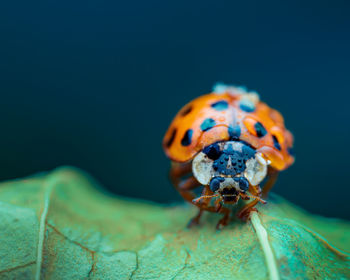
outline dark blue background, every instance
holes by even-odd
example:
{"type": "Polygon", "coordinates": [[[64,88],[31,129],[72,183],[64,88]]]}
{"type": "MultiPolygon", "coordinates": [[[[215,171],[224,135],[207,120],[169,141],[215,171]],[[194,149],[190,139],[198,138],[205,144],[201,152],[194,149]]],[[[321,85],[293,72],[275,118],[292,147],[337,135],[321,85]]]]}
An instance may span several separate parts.
{"type": "Polygon", "coordinates": [[[282,174],[274,191],[310,211],[327,216],[350,218],[349,204],[350,190],[349,178],[350,94],[349,72],[350,54],[349,21],[349,1],[198,1],[81,1],[3,1],[0,5],[0,122],[1,126],[0,149],[0,180],[19,177],[66,164],[77,166],[88,171],[109,189],[118,194],[164,202],[169,202],[180,199],[167,180],[168,161],[162,151],[161,140],[173,116],[188,101],[211,90],[212,85],[218,81],[243,85],[259,92],[263,100],[283,113],[287,126],[295,134],[297,158],[295,165],[282,174]]]}

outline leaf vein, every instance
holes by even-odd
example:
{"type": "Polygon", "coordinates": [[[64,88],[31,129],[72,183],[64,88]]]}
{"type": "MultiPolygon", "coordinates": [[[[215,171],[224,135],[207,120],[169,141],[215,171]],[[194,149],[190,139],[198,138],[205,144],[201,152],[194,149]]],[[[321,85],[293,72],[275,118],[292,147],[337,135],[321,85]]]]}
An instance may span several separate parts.
{"type": "Polygon", "coordinates": [[[135,252],[136,258],[136,266],[134,270],[132,272],[130,276],[129,280],[132,280],[135,274],[139,267],[139,257],[137,252],[135,252]]]}
{"type": "Polygon", "coordinates": [[[191,256],[188,249],[186,248],[185,247],[186,255],[187,253],[183,267],[177,272],[176,273],[172,278],[171,280],[175,280],[178,275],[186,269],[188,265],[188,261],[191,257],[191,256]]]}
{"type": "Polygon", "coordinates": [[[0,274],[7,273],[5,272],[10,272],[15,270],[29,266],[36,263],[36,261],[33,261],[25,264],[10,268],[0,271],[0,274]]]}

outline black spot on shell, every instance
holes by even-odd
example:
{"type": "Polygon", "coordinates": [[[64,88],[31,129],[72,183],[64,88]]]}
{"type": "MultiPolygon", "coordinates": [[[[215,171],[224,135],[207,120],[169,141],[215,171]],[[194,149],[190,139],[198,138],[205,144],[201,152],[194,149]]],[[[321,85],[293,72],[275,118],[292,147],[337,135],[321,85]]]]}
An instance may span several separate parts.
{"type": "Polygon", "coordinates": [[[279,142],[278,141],[277,137],[275,135],[271,136],[273,137],[274,147],[279,150],[281,150],[281,147],[279,142]]]}
{"type": "Polygon", "coordinates": [[[187,106],[186,109],[185,107],[181,113],[181,116],[186,116],[187,115],[192,111],[193,107],[191,106],[187,106]]]}
{"type": "Polygon", "coordinates": [[[200,127],[202,131],[206,131],[210,129],[215,126],[216,123],[214,119],[208,118],[206,119],[202,122],[202,123],[200,127]]]}
{"type": "Polygon", "coordinates": [[[257,122],[254,126],[256,133],[259,138],[264,137],[267,133],[266,129],[265,128],[260,122],[257,122]]]}
{"type": "Polygon", "coordinates": [[[228,107],[228,102],[224,100],[222,100],[217,102],[216,102],[212,104],[211,103],[211,107],[218,111],[222,111],[227,109],[228,107]]]}
{"type": "Polygon", "coordinates": [[[171,133],[171,135],[167,142],[166,143],[166,147],[169,148],[172,144],[174,140],[176,135],[177,129],[173,129],[171,133]]]}
{"type": "Polygon", "coordinates": [[[188,129],[185,133],[181,141],[181,144],[184,146],[189,146],[191,144],[192,140],[193,131],[192,129],[188,129]]]}

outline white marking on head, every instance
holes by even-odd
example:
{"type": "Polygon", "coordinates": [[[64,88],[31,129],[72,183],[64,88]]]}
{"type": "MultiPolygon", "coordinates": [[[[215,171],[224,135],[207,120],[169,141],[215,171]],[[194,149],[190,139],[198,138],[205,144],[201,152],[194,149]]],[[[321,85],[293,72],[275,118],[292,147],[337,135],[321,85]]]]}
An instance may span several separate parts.
{"type": "Polygon", "coordinates": [[[252,158],[247,161],[246,162],[246,168],[244,172],[244,176],[249,182],[252,186],[255,186],[259,184],[266,177],[267,173],[267,168],[268,164],[266,160],[262,157],[260,153],[257,153],[255,157],[256,158],[252,158]]]}
{"type": "Polygon", "coordinates": [[[194,177],[203,185],[208,185],[215,172],[212,166],[213,162],[213,161],[206,156],[203,152],[200,152],[193,160],[192,165],[192,169],[194,177]]]}
{"type": "Polygon", "coordinates": [[[227,150],[231,145],[232,149],[238,152],[242,152],[243,144],[241,142],[233,141],[227,141],[229,142],[224,142],[224,145],[222,147],[223,150],[227,150]]]}

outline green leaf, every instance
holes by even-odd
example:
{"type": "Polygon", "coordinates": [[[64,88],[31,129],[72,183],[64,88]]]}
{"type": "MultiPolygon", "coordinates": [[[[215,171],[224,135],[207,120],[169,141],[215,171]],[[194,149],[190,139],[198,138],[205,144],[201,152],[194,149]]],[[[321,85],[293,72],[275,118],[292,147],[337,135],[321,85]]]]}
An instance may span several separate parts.
{"type": "Polygon", "coordinates": [[[216,214],[207,214],[202,221],[202,225],[196,228],[187,229],[186,225],[197,209],[191,206],[163,206],[145,202],[113,197],[107,194],[86,174],[73,168],[62,168],[48,174],[42,174],[29,178],[0,183],[0,279],[261,279],[350,279],[350,244],[350,224],[345,221],[324,218],[311,215],[275,195],[271,196],[267,205],[258,206],[259,212],[252,215],[250,221],[245,223],[235,220],[221,231],[215,231],[215,225],[220,216],[216,214]]]}

